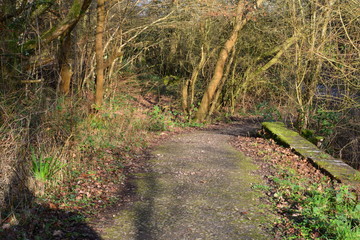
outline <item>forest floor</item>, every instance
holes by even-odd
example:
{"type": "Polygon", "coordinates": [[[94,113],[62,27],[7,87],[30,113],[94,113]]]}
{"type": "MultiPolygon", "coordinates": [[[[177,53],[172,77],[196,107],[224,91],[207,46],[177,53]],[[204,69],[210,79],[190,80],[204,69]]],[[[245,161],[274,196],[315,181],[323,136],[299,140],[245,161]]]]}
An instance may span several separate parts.
{"type": "MultiPolygon", "coordinates": [[[[127,178],[121,186],[114,185],[118,172],[101,172],[106,178],[99,175],[89,176],[82,175],[73,185],[80,186],[82,190],[77,194],[91,194],[102,191],[103,201],[83,209],[79,208],[64,209],[53,203],[44,203],[31,208],[27,214],[31,216],[26,223],[12,228],[4,228],[0,233],[0,239],[40,239],[57,239],[61,240],[80,239],[96,240],[101,239],[233,239],[283,239],[287,237],[294,239],[316,239],[320,236],[324,236],[331,227],[325,220],[318,224],[313,221],[314,212],[308,211],[305,205],[316,206],[309,201],[313,195],[319,201],[322,192],[330,191],[336,193],[336,198],[345,201],[352,201],[352,197],[340,189],[338,185],[300,156],[270,140],[258,137],[261,122],[256,118],[241,118],[231,123],[224,123],[201,128],[163,132],[154,138],[149,148],[129,157],[129,164],[124,168],[127,178]],[[118,200],[112,203],[105,200],[113,198],[118,200]]],[[[341,209],[330,212],[343,217],[341,209]]],[[[326,194],[325,199],[333,199],[326,194]]],[[[329,202],[324,202],[324,206],[329,206],[329,202]]],[[[330,219],[337,219],[332,214],[330,219]]],[[[339,205],[346,205],[344,201],[339,205]]]]}

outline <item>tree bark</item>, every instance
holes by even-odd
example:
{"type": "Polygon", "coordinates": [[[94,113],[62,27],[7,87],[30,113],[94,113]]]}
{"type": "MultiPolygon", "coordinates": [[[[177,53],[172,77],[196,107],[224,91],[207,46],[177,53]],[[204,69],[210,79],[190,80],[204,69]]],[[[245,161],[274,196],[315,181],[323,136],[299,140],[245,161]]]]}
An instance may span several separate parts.
{"type": "Polygon", "coordinates": [[[230,59],[227,64],[225,72],[219,84],[219,86],[216,91],[212,101],[210,104],[210,107],[208,116],[212,115],[212,114],[215,110],[219,104],[218,105],[218,100],[222,91],[223,87],[230,72],[233,61],[235,56],[236,50],[235,46],[232,50],[232,51],[230,59]]]}
{"type": "Polygon", "coordinates": [[[61,41],[61,45],[59,50],[60,52],[59,56],[60,70],[60,92],[65,95],[69,93],[70,89],[71,78],[73,74],[71,67],[71,65],[69,59],[69,54],[71,47],[71,32],[68,32],[65,36],[61,41]]]}
{"type": "Polygon", "coordinates": [[[96,36],[95,43],[96,65],[96,80],[95,101],[95,107],[99,108],[102,104],[103,99],[103,95],[104,89],[103,91],[104,79],[104,62],[103,57],[104,53],[103,46],[103,37],[105,21],[105,9],[104,0],[97,0],[97,19],[96,36]]]}
{"type": "Polygon", "coordinates": [[[188,93],[189,89],[190,81],[189,79],[186,79],[183,84],[182,87],[181,91],[182,101],[182,111],[185,112],[183,113],[187,115],[189,114],[188,97],[188,93]]]}
{"type": "Polygon", "coordinates": [[[201,50],[201,57],[200,61],[193,71],[190,80],[190,100],[189,102],[190,108],[193,108],[195,96],[195,89],[196,83],[198,79],[199,74],[203,68],[206,62],[206,53],[204,49],[204,46],[202,46],[201,50]]]}
{"type": "MultiPolygon", "coordinates": [[[[240,31],[246,23],[248,19],[244,16],[245,10],[246,12],[245,5],[245,1],[239,0],[236,11],[236,18],[235,25],[231,33],[229,39],[225,43],[222,50],[221,50],[217,61],[212,79],[211,79],[207,88],[204,94],[197,113],[196,116],[196,120],[199,122],[203,122],[207,116],[211,102],[214,96],[215,92],[219,85],[224,73],[224,67],[228,58],[229,54],[236,43],[240,31]]],[[[261,5],[264,0],[257,0],[257,6],[261,5]]]]}

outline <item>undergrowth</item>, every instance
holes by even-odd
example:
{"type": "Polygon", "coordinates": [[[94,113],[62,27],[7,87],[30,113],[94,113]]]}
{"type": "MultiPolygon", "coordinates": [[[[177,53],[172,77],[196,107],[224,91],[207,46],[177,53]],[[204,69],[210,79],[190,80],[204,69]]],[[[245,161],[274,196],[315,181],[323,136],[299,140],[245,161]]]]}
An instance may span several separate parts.
{"type": "MultiPolygon", "coordinates": [[[[360,206],[354,193],[350,191],[348,186],[342,185],[335,183],[329,184],[328,179],[323,178],[318,181],[313,182],[312,179],[305,178],[291,169],[286,169],[279,166],[278,171],[282,174],[269,178],[273,183],[271,190],[274,201],[280,211],[287,215],[295,228],[303,238],[308,239],[356,239],[360,239],[360,206]]],[[[298,235],[293,236],[289,235],[286,239],[299,239],[298,235]]]]}
{"type": "Polygon", "coordinates": [[[360,204],[353,189],[345,185],[339,183],[331,179],[313,166],[305,159],[303,159],[295,154],[289,149],[278,146],[274,142],[259,138],[255,139],[243,137],[239,137],[234,144],[239,149],[258,161],[267,184],[254,186],[254,188],[267,193],[271,200],[275,210],[282,216],[281,220],[275,224],[275,239],[330,239],[349,240],[360,239],[360,204]]]}
{"type": "Polygon", "coordinates": [[[1,140],[0,149],[8,156],[1,156],[1,178],[0,187],[1,192],[0,237],[5,236],[9,239],[16,239],[21,236],[31,239],[41,239],[68,235],[74,237],[81,228],[75,231],[71,230],[77,224],[83,221],[85,217],[96,214],[102,209],[117,202],[126,188],[126,180],[129,174],[141,168],[145,158],[144,149],[162,132],[182,127],[199,126],[184,120],[179,112],[152,103],[144,107],[137,102],[142,98],[133,82],[127,85],[114,87],[114,91],[105,98],[103,106],[94,113],[89,112],[92,103],[85,98],[79,100],[79,96],[51,98],[47,104],[43,104],[37,93],[40,88],[35,87],[24,95],[13,96],[14,103],[9,103],[10,95],[0,99],[1,121],[1,140]],[[59,222],[68,233],[56,231],[56,225],[48,225],[49,222],[59,222]],[[63,219],[68,216],[68,212],[73,212],[74,221],[69,221],[69,227],[63,219]]]}

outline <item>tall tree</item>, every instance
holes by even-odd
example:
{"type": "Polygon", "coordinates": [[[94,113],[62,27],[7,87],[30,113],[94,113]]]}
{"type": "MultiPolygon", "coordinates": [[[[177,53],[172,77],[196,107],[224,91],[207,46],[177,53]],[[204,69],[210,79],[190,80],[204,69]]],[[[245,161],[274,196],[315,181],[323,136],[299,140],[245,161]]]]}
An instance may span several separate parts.
{"type": "MultiPolygon", "coordinates": [[[[208,113],[210,105],[213,99],[215,93],[218,88],[224,73],[224,68],[230,53],[237,41],[240,30],[244,27],[248,20],[247,14],[249,14],[252,12],[249,12],[246,5],[246,1],[240,0],[237,5],[235,20],[235,24],[229,38],[228,38],[219,54],[214,71],[212,79],[211,79],[203,96],[196,116],[196,120],[200,122],[204,121],[208,113]]],[[[258,0],[256,3],[256,8],[260,7],[263,1],[264,0],[258,0]]]]}
{"type": "Polygon", "coordinates": [[[97,19],[96,36],[95,41],[96,63],[96,82],[95,101],[95,105],[96,107],[100,107],[102,103],[103,99],[104,88],[104,56],[103,41],[103,37],[105,25],[105,1],[103,0],[97,0],[97,19]]]}

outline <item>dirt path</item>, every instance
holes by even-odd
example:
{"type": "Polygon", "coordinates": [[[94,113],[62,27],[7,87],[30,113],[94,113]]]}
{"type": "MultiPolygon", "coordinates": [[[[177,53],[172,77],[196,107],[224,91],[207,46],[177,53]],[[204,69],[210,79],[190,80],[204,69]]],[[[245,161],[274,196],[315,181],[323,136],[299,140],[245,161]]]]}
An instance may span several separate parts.
{"type": "Polygon", "coordinates": [[[103,239],[165,240],[196,239],[274,239],[268,229],[274,218],[265,202],[266,196],[252,189],[252,185],[262,184],[261,176],[256,174],[257,167],[251,160],[235,149],[229,143],[231,135],[246,134],[247,129],[234,126],[207,131],[200,131],[174,136],[164,144],[154,149],[148,172],[135,175],[134,180],[137,201],[130,204],[113,216],[111,227],[103,228],[101,235],[103,239]]]}

